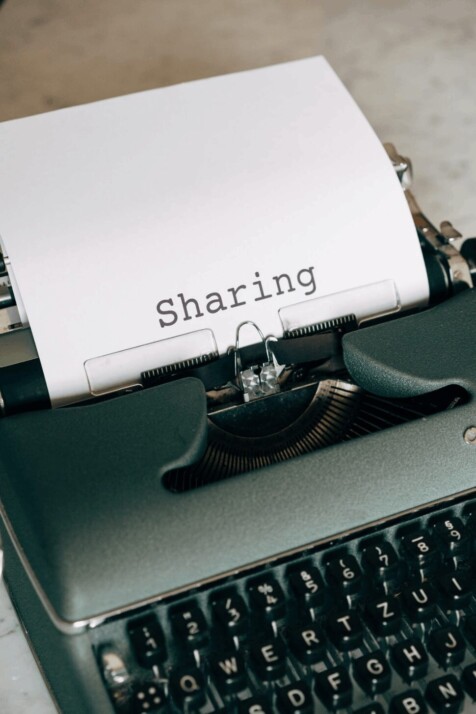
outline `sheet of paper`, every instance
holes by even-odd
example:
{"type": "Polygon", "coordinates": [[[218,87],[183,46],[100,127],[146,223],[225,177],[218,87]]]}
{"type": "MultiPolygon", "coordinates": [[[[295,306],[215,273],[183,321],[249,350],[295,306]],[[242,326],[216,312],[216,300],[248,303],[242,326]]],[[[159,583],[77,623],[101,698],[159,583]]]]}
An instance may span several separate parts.
{"type": "MultiPolygon", "coordinates": [[[[94,368],[127,349],[134,356],[143,344],[155,361],[169,361],[182,354],[179,339],[175,352],[171,338],[195,331],[205,335],[206,350],[215,345],[221,354],[234,342],[237,325],[251,319],[267,334],[283,335],[282,315],[299,315],[299,304],[309,300],[304,319],[317,322],[328,317],[330,296],[365,286],[383,285],[386,298],[395,294],[394,310],[426,303],[428,283],[415,231],[402,191],[381,145],[359,109],[324,59],[314,58],[122,97],[6,123],[0,126],[0,237],[12,265],[19,293],[35,340],[53,402],[58,405],[88,396],[91,390],[85,363],[94,368]]],[[[336,303],[341,311],[348,306],[341,298],[336,303]]],[[[369,304],[380,290],[370,289],[369,304]]],[[[126,352],[118,362],[127,363],[126,352]]]]}

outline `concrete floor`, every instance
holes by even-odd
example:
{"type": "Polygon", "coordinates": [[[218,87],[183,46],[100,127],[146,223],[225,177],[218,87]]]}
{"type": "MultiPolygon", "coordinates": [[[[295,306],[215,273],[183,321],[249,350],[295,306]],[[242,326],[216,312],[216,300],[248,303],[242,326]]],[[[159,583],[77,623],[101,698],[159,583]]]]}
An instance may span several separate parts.
{"type": "Polygon", "coordinates": [[[134,0],[30,0],[26,2],[6,1],[0,12],[0,121],[116,95],[317,54],[325,54],[352,93],[383,141],[392,140],[402,152],[412,156],[417,174],[417,193],[428,213],[437,220],[449,218],[467,233],[475,230],[476,154],[474,111],[476,52],[476,5],[474,0],[325,0],[134,0]]]}
{"type": "Polygon", "coordinates": [[[311,55],[318,51],[316,28],[323,26],[323,10],[312,0],[162,0],[108,0],[101,2],[86,0],[79,3],[72,0],[33,0],[27,3],[16,3],[6,0],[0,24],[0,62],[7,74],[0,90],[0,118],[5,119],[111,96],[311,55]]]}

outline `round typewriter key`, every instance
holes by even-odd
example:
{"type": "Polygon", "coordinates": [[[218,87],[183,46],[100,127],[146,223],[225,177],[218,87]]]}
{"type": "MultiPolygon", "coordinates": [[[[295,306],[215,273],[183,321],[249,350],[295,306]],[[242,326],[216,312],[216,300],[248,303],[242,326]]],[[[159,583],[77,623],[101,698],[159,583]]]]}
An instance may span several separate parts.
{"type": "Polygon", "coordinates": [[[288,574],[288,578],[295,597],[306,605],[312,608],[322,608],[325,602],[325,587],[323,579],[316,566],[303,564],[299,567],[295,568],[288,574]]]}
{"type": "Polygon", "coordinates": [[[351,595],[359,593],[362,585],[362,572],[356,559],[353,555],[345,554],[341,556],[333,558],[327,563],[327,577],[330,584],[337,590],[338,594],[351,595]]]}
{"type": "Polygon", "coordinates": [[[403,555],[411,573],[416,574],[420,573],[420,578],[426,578],[435,573],[440,560],[440,554],[436,544],[432,537],[426,530],[421,529],[402,538],[403,555]]]}
{"type": "Polygon", "coordinates": [[[133,714],[153,714],[157,712],[162,712],[166,704],[166,698],[163,690],[154,682],[150,681],[135,686],[132,693],[132,710],[133,714]]]}
{"type": "Polygon", "coordinates": [[[353,609],[331,614],[327,620],[327,629],[331,640],[338,650],[345,651],[349,651],[356,648],[361,644],[363,636],[363,626],[361,621],[357,614],[353,609]]]}
{"type": "Polygon", "coordinates": [[[318,625],[313,623],[290,628],[288,637],[290,648],[299,661],[305,664],[311,664],[321,660],[325,652],[325,637],[323,632],[318,625]]]}
{"type": "Polygon", "coordinates": [[[354,673],[356,680],[362,688],[368,694],[384,693],[390,686],[392,673],[383,652],[379,650],[357,658],[354,662],[354,673]]]}
{"type": "Polygon", "coordinates": [[[399,568],[400,562],[396,552],[392,545],[385,541],[377,544],[368,546],[363,550],[362,561],[365,571],[375,580],[381,582],[389,581],[395,579],[399,574],[399,568]]]}
{"type": "Polygon", "coordinates": [[[436,593],[433,587],[428,583],[423,583],[415,587],[408,587],[403,590],[403,597],[405,609],[411,620],[418,622],[426,621],[432,618],[436,610],[436,593]]]}
{"type": "Polygon", "coordinates": [[[469,548],[470,544],[468,531],[459,517],[446,516],[437,520],[433,524],[433,531],[437,540],[443,549],[446,556],[453,557],[464,555],[469,555],[469,548]]]}
{"type": "Polygon", "coordinates": [[[362,565],[365,572],[370,581],[369,584],[375,593],[380,592],[387,594],[399,592],[404,568],[393,546],[386,541],[381,541],[366,546],[362,552],[362,565]]]}
{"type": "Polygon", "coordinates": [[[429,638],[428,645],[430,652],[437,662],[443,667],[455,666],[463,661],[466,649],[466,645],[458,629],[452,625],[431,631],[429,638]]]}
{"type": "Polygon", "coordinates": [[[314,704],[311,692],[307,684],[302,681],[297,681],[284,687],[278,687],[276,701],[279,714],[312,714],[314,710],[314,704]]]}
{"type": "Polygon", "coordinates": [[[221,693],[225,695],[232,694],[240,691],[246,687],[247,683],[245,663],[242,654],[234,650],[220,655],[215,655],[210,658],[210,666],[213,680],[221,693]]]}
{"type": "Polygon", "coordinates": [[[286,601],[283,590],[275,578],[271,577],[267,577],[253,583],[250,587],[250,604],[252,609],[256,612],[262,615],[268,620],[274,621],[280,619],[285,614],[286,606],[286,601]]]}
{"type": "Polygon", "coordinates": [[[460,571],[461,572],[446,573],[438,578],[438,586],[442,595],[443,605],[449,610],[456,610],[465,608],[469,604],[473,590],[473,583],[472,578],[469,573],[460,571]]]}
{"type": "Polygon", "coordinates": [[[391,701],[389,710],[391,714],[427,714],[428,708],[424,700],[420,691],[415,689],[410,689],[394,697],[391,701]]]}
{"type": "Polygon", "coordinates": [[[170,673],[170,688],[173,698],[180,707],[188,706],[190,708],[198,708],[203,706],[206,701],[206,686],[203,673],[195,666],[177,668],[170,673]]]}
{"type": "Polygon", "coordinates": [[[215,617],[221,629],[226,633],[232,636],[241,635],[246,632],[248,625],[248,612],[243,598],[238,593],[231,593],[216,600],[213,604],[213,609],[215,617]]]}
{"type": "Polygon", "coordinates": [[[347,669],[341,665],[315,674],[315,690],[317,695],[321,700],[325,706],[331,709],[339,709],[349,707],[351,704],[353,695],[352,684],[347,669]]]}
{"type": "Polygon", "coordinates": [[[411,638],[403,641],[393,646],[391,652],[392,664],[403,679],[408,682],[414,681],[423,677],[427,674],[429,663],[428,655],[421,641],[415,638],[411,638]]]}
{"type": "Polygon", "coordinates": [[[285,676],[286,668],[286,649],[281,639],[277,638],[264,638],[255,642],[250,648],[251,659],[257,676],[264,681],[271,681],[280,679],[285,676]]]}
{"type": "Polygon", "coordinates": [[[197,605],[191,603],[181,607],[172,613],[171,620],[173,629],[179,640],[191,649],[199,649],[207,645],[209,639],[208,626],[204,614],[197,605]]]}
{"type": "Polygon", "coordinates": [[[162,628],[154,614],[151,614],[144,617],[130,621],[127,628],[130,641],[138,662],[142,667],[149,667],[162,662],[167,658],[167,653],[164,636],[162,628]]]}
{"type": "Polygon", "coordinates": [[[375,635],[380,636],[386,636],[390,634],[394,634],[400,627],[402,617],[400,604],[396,597],[390,597],[382,598],[372,601],[367,604],[366,611],[368,622],[375,635]]]}
{"type": "Polygon", "coordinates": [[[428,685],[425,692],[425,697],[436,713],[459,714],[464,700],[464,693],[457,679],[452,673],[432,681],[428,685]]]}

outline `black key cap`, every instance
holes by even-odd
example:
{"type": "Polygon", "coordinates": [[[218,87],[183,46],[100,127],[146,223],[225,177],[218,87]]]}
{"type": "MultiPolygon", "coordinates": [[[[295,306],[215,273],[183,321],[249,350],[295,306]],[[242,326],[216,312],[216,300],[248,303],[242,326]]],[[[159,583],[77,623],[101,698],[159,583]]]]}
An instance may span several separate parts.
{"type": "Polygon", "coordinates": [[[217,600],[213,604],[213,610],[217,621],[223,630],[233,636],[239,636],[246,632],[248,624],[248,612],[243,598],[237,594],[231,594],[217,600]]]}
{"type": "Polygon", "coordinates": [[[356,710],[354,710],[353,714],[385,714],[383,706],[379,702],[374,702],[356,710]]]}
{"type": "Polygon", "coordinates": [[[265,695],[261,695],[259,696],[254,696],[240,701],[238,707],[239,714],[274,714],[274,709],[269,700],[265,695]]]}
{"type": "Polygon", "coordinates": [[[356,558],[352,555],[347,554],[340,557],[334,558],[327,563],[327,575],[329,583],[335,587],[341,593],[347,595],[358,593],[362,585],[362,572],[356,558]]]}
{"type": "Polygon", "coordinates": [[[462,682],[464,688],[475,702],[476,699],[476,663],[473,663],[464,668],[463,673],[462,682]]]}
{"type": "Polygon", "coordinates": [[[434,522],[433,527],[434,533],[436,538],[443,550],[444,554],[448,557],[465,556],[469,556],[469,547],[470,543],[468,531],[459,517],[446,516],[434,522]]]}
{"type": "Polygon", "coordinates": [[[447,609],[454,610],[466,608],[469,603],[471,598],[473,585],[471,577],[467,571],[459,571],[452,573],[447,573],[438,578],[438,586],[442,596],[443,604],[447,609]]]}
{"type": "Polygon", "coordinates": [[[457,679],[453,674],[449,674],[432,681],[428,685],[426,689],[425,696],[430,705],[436,713],[458,714],[464,702],[464,693],[457,679]]]}
{"type": "Polygon", "coordinates": [[[217,687],[221,694],[227,695],[236,693],[247,687],[246,669],[241,653],[235,651],[229,652],[222,655],[215,655],[210,658],[210,666],[212,677],[217,687]]]}
{"type": "Polygon", "coordinates": [[[327,620],[327,627],[329,636],[336,648],[342,651],[348,651],[356,648],[361,644],[363,636],[363,627],[360,619],[354,610],[347,610],[331,614],[327,620]]]}
{"type": "Polygon", "coordinates": [[[398,600],[394,597],[379,598],[368,603],[366,608],[367,618],[370,626],[376,636],[386,636],[394,633],[399,629],[401,621],[401,607],[398,600]]]}
{"type": "Polygon", "coordinates": [[[428,645],[430,652],[437,662],[443,667],[455,666],[463,661],[465,655],[466,645],[458,629],[452,625],[431,631],[429,638],[428,645]]]}
{"type": "Polygon", "coordinates": [[[282,678],[285,674],[286,666],[286,649],[281,639],[277,638],[264,638],[255,642],[250,648],[250,652],[255,671],[258,677],[264,681],[271,681],[282,678]]]}
{"type": "Polygon", "coordinates": [[[384,655],[381,651],[376,651],[357,658],[354,662],[354,674],[358,683],[367,694],[376,694],[385,692],[389,689],[391,682],[391,671],[387,661],[384,655]]]}
{"type": "Polygon", "coordinates": [[[313,700],[311,692],[307,684],[301,680],[287,686],[278,688],[276,701],[278,710],[281,714],[311,714],[314,710],[313,700]]]}
{"type": "Polygon", "coordinates": [[[438,549],[434,541],[430,535],[426,530],[421,529],[402,538],[402,543],[404,555],[411,572],[419,571],[426,574],[433,572],[439,560],[439,554],[438,549]]]}
{"type": "Polygon", "coordinates": [[[399,572],[399,560],[396,551],[390,543],[385,541],[374,545],[370,545],[365,548],[363,552],[362,560],[364,568],[376,581],[381,582],[391,581],[397,577],[399,572]]]}
{"type": "Polygon", "coordinates": [[[155,615],[151,614],[142,618],[128,622],[128,633],[132,648],[139,664],[144,667],[151,667],[164,661],[167,657],[167,653],[163,631],[155,615]]]}
{"type": "Polygon", "coordinates": [[[429,662],[428,655],[421,641],[417,639],[408,639],[393,646],[391,650],[391,654],[392,664],[403,679],[408,682],[414,681],[426,676],[428,670],[429,662]]]}
{"type": "Polygon", "coordinates": [[[432,618],[435,615],[437,598],[434,588],[429,583],[423,583],[415,587],[410,587],[403,590],[403,599],[407,613],[412,621],[417,622],[423,622],[432,618]]]}
{"type": "Polygon", "coordinates": [[[206,701],[206,686],[204,677],[201,671],[195,666],[183,667],[172,670],[169,681],[171,694],[179,707],[183,708],[187,707],[192,708],[198,708],[204,705],[206,701]]]}
{"type": "Polygon", "coordinates": [[[259,614],[264,616],[269,621],[277,620],[283,617],[285,613],[286,603],[285,597],[282,589],[279,583],[273,577],[269,576],[252,584],[250,588],[250,599],[251,605],[259,614]]]}
{"type": "Polygon", "coordinates": [[[134,686],[131,699],[132,707],[132,714],[153,714],[157,712],[162,712],[166,704],[166,698],[163,689],[154,682],[145,682],[134,686]]]}
{"type": "Polygon", "coordinates": [[[315,677],[315,690],[317,695],[325,705],[330,709],[338,709],[347,707],[351,705],[353,692],[352,691],[352,684],[347,669],[343,666],[338,666],[316,674],[315,677]]]}
{"type": "Polygon", "coordinates": [[[292,591],[298,600],[313,608],[322,608],[325,602],[325,588],[323,579],[319,571],[315,566],[303,564],[301,566],[292,570],[288,575],[292,591]]]}
{"type": "Polygon", "coordinates": [[[325,651],[325,637],[320,627],[314,624],[299,626],[291,628],[288,637],[289,643],[291,650],[298,660],[304,664],[312,664],[322,659],[325,651]]]}
{"type": "Polygon", "coordinates": [[[389,710],[391,714],[427,714],[428,710],[427,706],[419,690],[412,689],[404,692],[394,697],[391,701],[389,710]]]}
{"type": "Polygon", "coordinates": [[[173,628],[178,639],[184,643],[191,649],[198,649],[207,644],[209,637],[208,627],[203,613],[197,605],[191,604],[173,612],[171,620],[173,628]]]}

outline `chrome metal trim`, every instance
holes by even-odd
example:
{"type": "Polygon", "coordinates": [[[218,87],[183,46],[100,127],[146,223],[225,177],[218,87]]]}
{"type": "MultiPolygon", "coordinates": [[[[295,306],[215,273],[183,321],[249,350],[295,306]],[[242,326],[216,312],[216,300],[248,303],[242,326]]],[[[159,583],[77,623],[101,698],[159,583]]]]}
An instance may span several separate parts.
{"type": "Polygon", "coordinates": [[[421,210],[413,194],[407,189],[405,193],[416,227],[421,231],[426,240],[443,258],[448,266],[451,282],[453,289],[457,291],[462,288],[472,288],[473,286],[471,271],[467,261],[460,253],[458,247],[460,244],[461,234],[455,229],[449,221],[444,221],[441,225],[440,231],[428,220],[421,210]]]}
{"type": "Polygon", "coordinates": [[[409,158],[401,156],[396,149],[393,143],[384,143],[383,146],[389,158],[404,191],[411,187],[413,179],[413,172],[411,160],[409,158]]]}
{"type": "Polygon", "coordinates": [[[41,603],[54,626],[64,634],[69,635],[79,634],[103,624],[106,620],[118,617],[139,608],[145,607],[182,594],[192,589],[204,587],[231,576],[242,575],[249,571],[298,554],[303,551],[310,550],[326,545],[337,539],[352,537],[370,528],[388,525],[399,519],[431,508],[476,494],[476,486],[463,491],[413,507],[386,517],[377,519],[348,530],[279,553],[273,556],[257,560],[240,567],[161,593],[94,616],[73,622],[65,620],[58,616],[32,569],[18,541],[2,504],[0,502],[0,515],[4,521],[5,527],[25,571],[41,603]]]}

